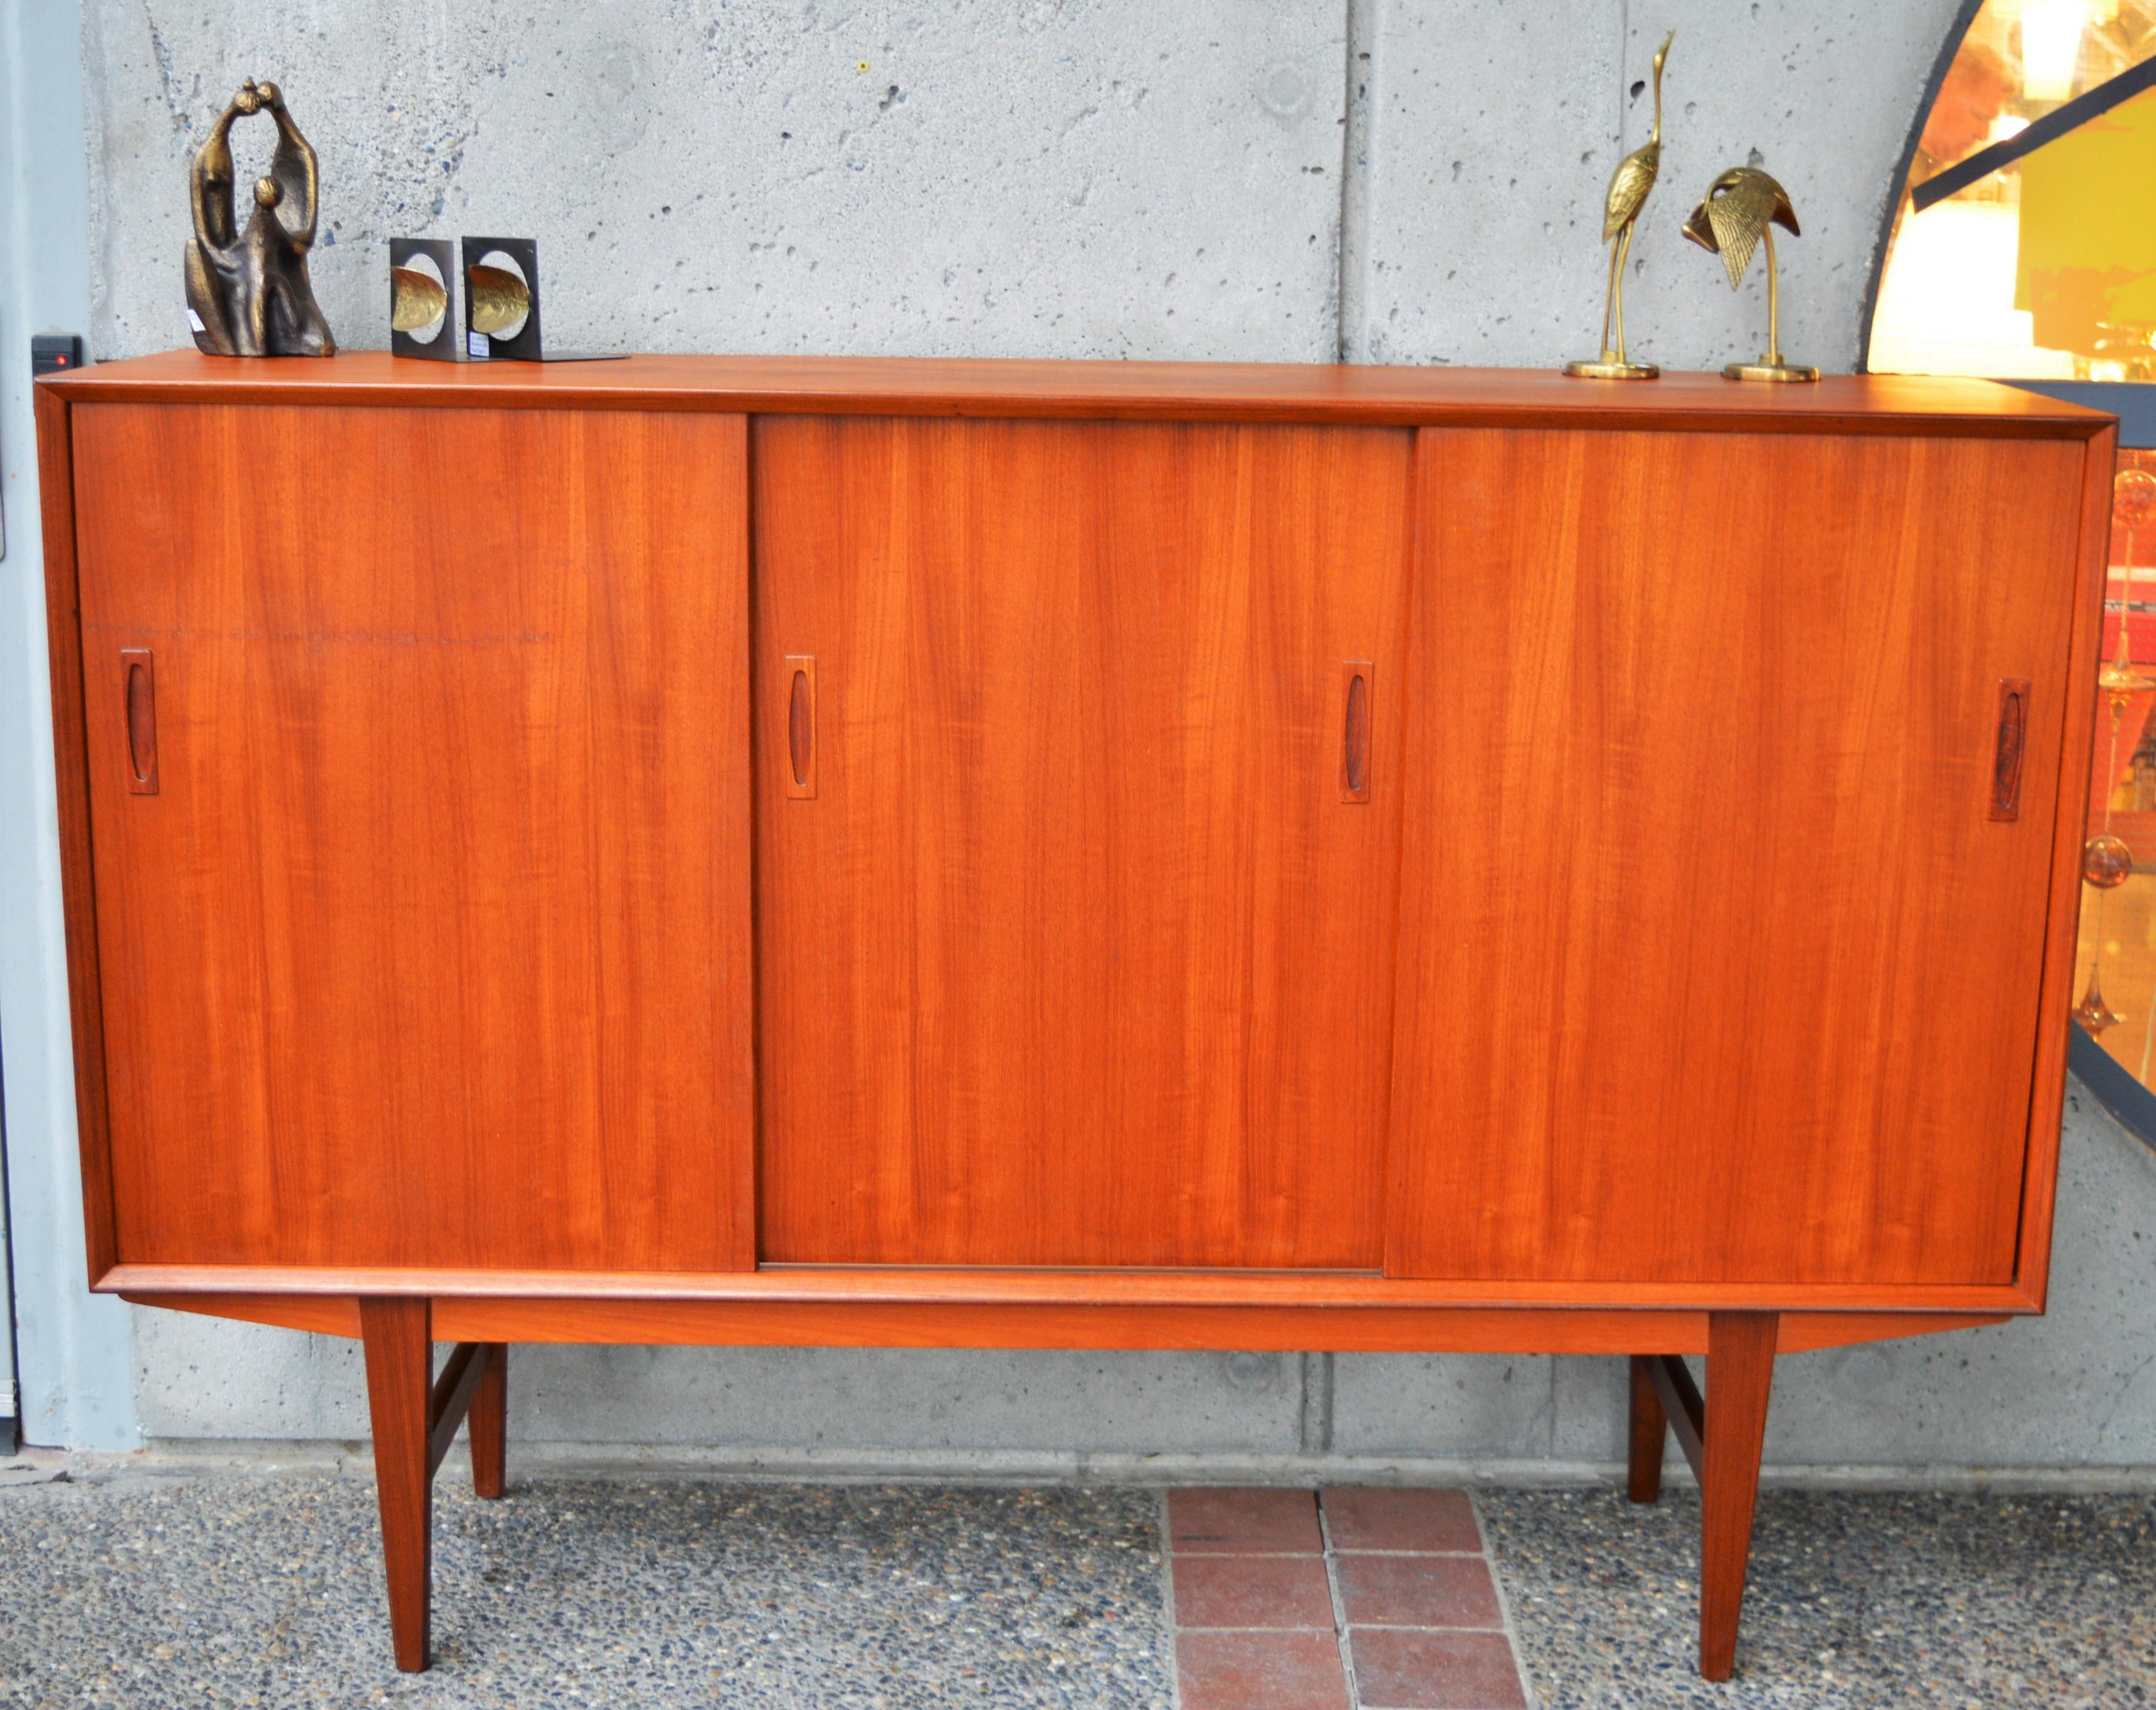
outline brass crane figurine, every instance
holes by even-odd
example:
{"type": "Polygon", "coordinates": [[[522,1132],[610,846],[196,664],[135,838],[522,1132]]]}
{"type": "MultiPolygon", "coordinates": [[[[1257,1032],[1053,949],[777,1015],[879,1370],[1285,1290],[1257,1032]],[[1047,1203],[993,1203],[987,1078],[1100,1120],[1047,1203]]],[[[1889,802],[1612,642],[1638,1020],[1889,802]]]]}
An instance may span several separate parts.
{"type": "Polygon", "coordinates": [[[1765,245],[1769,327],[1767,350],[1756,363],[1732,362],[1722,370],[1724,377],[1734,380],[1777,382],[1810,382],[1820,378],[1817,367],[1785,363],[1779,346],[1779,284],[1772,226],[1779,223],[1794,236],[1801,233],[1786,191],[1767,172],[1749,166],[1730,169],[1719,176],[1688,218],[1682,230],[1687,238],[1722,258],[1732,290],[1739,287],[1752,255],[1763,237],[1765,245]]]}
{"type": "Polygon", "coordinates": [[[1625,350],[1622,298],[1623,275],[1635,226],[1657,177],[1661,161],[1662,110],[1661,81],[1666,59],[1675,34],[1672,28],[1653,58],[1654,120],[1649,141],[1624,157],[1615,169],[1606,193],[1603,241],[1612,248],[1599,358],[1568,362],[1563,372],[1576,377],[1635,380],[1655,379],[1660,371],[1656,365],[1630,362],[1625,350]],[[1610,339],[1613,319],[1616,335],[1614,349],[1610,339]]]}

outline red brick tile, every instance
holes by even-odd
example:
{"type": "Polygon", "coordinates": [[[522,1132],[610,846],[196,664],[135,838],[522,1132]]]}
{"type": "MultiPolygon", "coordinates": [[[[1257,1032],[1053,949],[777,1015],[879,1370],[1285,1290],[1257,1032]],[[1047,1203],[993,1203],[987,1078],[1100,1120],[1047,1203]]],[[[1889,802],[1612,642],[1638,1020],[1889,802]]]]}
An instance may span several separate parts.
{"type": "Polygon", "coordinates": [[[1508,1641],[1502,1633],[1443,1632],[1351,1628],[1351,1648],[1361,1703],[1383,1710],[1526,1710],[1527,1701],[1508,1641]]]}
{"type": "Polygon", "coordinates": [[[1207,1632],[1179,1634],[1177,1642],[1183,1710],[1350,1710],[1337,1642],[1330,1632],[1207,1632]]]}
{"type": "Polygon", "coordinates": [[[1464,1492],[1417,1488],[1342,1487],[1326,1489],[1321,1493],[1332,1544],[1336,1550],[1373,1550],[1480,1553],[1481,1544],[1471,1507],[1464,1492]]]}
{"type": "Polygon", "coordinates": [[[1485,1560],[1471,1556],[1341,1554],[1335,1558],[1347,1619],[1351,1625],[1477,1628],[1496,1628],[1502,1625],[1496,1594],[1485,1560]]]}
{"type": "Polygon", "coordinates": [[[1176,1552],[1221,1552],[1240,1554],[1320,1554],[1322,1547],[1312,1492],[1266,1488],[1187,1488],[1173,1490],[1168,1495],[1171,1547],[1176,1552]]]}
{"type": "Polygon", "coordinates": [[[1318,1556],[1187,1554],[1175,1559],[1173,1572],[1176,1623],[1181,1628],[1311,1628],[1333,1631],[1333,1610],[1323,1559],[1318,1556]]]}

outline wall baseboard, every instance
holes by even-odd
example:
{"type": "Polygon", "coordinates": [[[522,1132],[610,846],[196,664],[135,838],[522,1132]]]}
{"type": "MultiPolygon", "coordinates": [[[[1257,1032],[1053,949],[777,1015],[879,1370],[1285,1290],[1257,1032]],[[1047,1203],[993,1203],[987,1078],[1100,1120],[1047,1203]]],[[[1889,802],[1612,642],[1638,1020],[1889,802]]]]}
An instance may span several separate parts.
{"type": "MultiPolygon", "coordinates": [[[[1496,1489],[1620,1487],[1625,1467],[1615,1462],[1338,1455],[1159,1455],[1079,1452],[828,1450],[519,1442],[511,1438],[511,1481],[701,1479],[772,1482],[929,1482],[1005,1485],[1386,1484],[1496,1489]]],[[[1949,1492],[2072,1495],[2156,1493],[2156,1466],[2014,1467],[1814,1465],[1787,1463],[1764,1468],[1762,1484],[1773,1488],[1892,1492],[1949,1492]]],[[[372,1453],[366,1441],[158,1439],[136,1453],[82,1452],[69,1457],[72,1475],[86,1481],[138,1476],[167,1477],[203,1472],[371,1475],[372,1453]]],[[[1674,1488],[1691,1485],[1690,1469],[1672,1455],[1665,1481],[1674,1488]]],[[[465,1477],[460,1444],[444,1477],[465,1477]]]]}

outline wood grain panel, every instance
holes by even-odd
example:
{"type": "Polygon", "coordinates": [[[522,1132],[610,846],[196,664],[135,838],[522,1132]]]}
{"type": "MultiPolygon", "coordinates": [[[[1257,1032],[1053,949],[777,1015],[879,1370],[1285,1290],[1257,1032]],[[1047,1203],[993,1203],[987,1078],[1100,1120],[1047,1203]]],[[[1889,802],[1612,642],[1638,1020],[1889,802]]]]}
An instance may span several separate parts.
{"type": "Polygon", "coordinates": [[[2066,1087],[2079,912],[2084,890],[2080,875],[2101,695],[2097,684],[2108,562],[2118,433],[2109,428],[2087,443],[2082,474],[2074,625],[2058,790],[2052,833],[2051,883],[2027,1160],[2025,1172],[2016,1281],[2040,1312],[2046,1301],[2063,1102],[2066,1087]]]}
{"type": "Polygon", "coordinates": [[[1138,1309],[1096,1307],[762,1304],[490,1299],[441,1300],[435,1308],[438,1334],[465,1339],[479,1333],[511,1341],[603,1344],[1099,1349],[1517,1353],[1524,1350],[1622,1354],[1640,1347],[1670,1352],[1703,1352],[1707,1344],[1705,1313],[1470,1312],[1163,1307],[1138,1309]]]}
{"type": "Polygon", "coordinates": [[[355,1339],[362,1334],[357,1296],[298,1293],[131,1293],[121,1296],[132,1303],[355,1339]]]}
{"type": "Polygon", "coordinates": [[[296,402],[445,408],[642,409],[761,413],[1141,420],[1328,422],[1337,425],[1662,428],[1753,433],[1938,433],[2090,438],[2108,421],[2100,412],[1994,382],[1952,377],[1831,375],[1805,387],[1733,386],[1714,373],[1666,372],[1655,386],[1576,380],[1549,369],[993,359],[648,355],[601,363],[422,364],[377,351],[344,351],[331,358],[228,359],[182,350],[84,369],[39,384],[75,401],[296,402]]]}
{"type": "Polygon", "coordinates": [[[1370,1266],[1379,1260],[1401,730],[1383,686],[1399,681],[1411,439],[1385,431],[764,418],[756,424],[756,683],[762,1252],[766,1259],[919,1263],[1370,1266]],[[1341,801],[1344,660],[1369,661],[1376,685],[1366,804],[1341,801]],[[815,799],[789,799],[789,658],[815,658],[815,799]]]}
{"type": "Polygon", "coordinates": [[[118,1259],[106,1089],[106,1064],[90,803],[90,762],[84,713],[85,681],[80,624],[73,443],[74,412],[59,393],[41,384],[34,387],[50,689],[73,1062],[89,1280],[94,1287],[118,1259]]]}
{"type": "MultiPolygon", "coordinates": [[[[1324,1305],[1315,1290],[1313,1303],[1231,1307],[1178,1303],[1075,1305],[1054,1303],[877,1303],[869,1313],[842,1302],[550,1298],[495,1294],[436,1297],[434,1305],[439,1334],[463,1341],[494,1334],[527,1341],[752,1345],[829,1345],[835,1334],[865,1346],[912,1313],[916,1345],[969,1346],[1061,1345],[1053,1339],[1084,1335],[1084,1345],[1111,1348],[1225,1346],[1503,1352],[1705,1352],[1707,1317],[1702,1310],[1445,1308],[1404,1308],[1378,1310],[1324,1305]]],[[[129,1291],[131,1303],[350,1337],[361,1334],[356,1297],[350,1294],[233,1294],[129,1291]]],[[[1783,1314],[1779,1351],[1790,1353],[1997,1323],[2001,1315],[1871,1313],[1783,1314]]]]}
{"type": "Polygon", "coordinates": [[[1167,1307],[1256,1307],[1290,1314],[1297,1308],[1475,1311],[1753,1309],[1856,1316],[2018,1314],[2033,1311],[2033,1303],[2012,1285],[1502,1282],[1393,1277],[1363,1272],[1205,1268],[1168,1269],[767,1265],[752,1272],[624,1273],[463,1269],[124,1264],[110,1272],[99,1287],[131,1298],[159,1294],[427,1295],[433,1298],[589,1298],[639,1303],[927,1306],[1006,1305],[1111,1308],[1127,1313],[1167,1307]]]}
{"type": "Polygon", "coordinates": [[[87,404],[74,411],[82,591],[91,809],[120,1257],[136,1261],[721,1269],[752,1263],[747,706],[746,423],[742,417],[87,404]],[[119,649],[155,649],[160,793],[130,795],[119,649]]]}
{"type": "Polygon", "coordinates": [[[2067,683],[2083,458],[2078,446],[1985,442],[1433,431],[1424,435],[1411,702],[1389,1269],[1401,1274],[1522,1279],[1994,1283],[2013,1277],[2050,879],[2056,792],[2067,683]],[[2020,820],[1988,819],[1999,680],[2031,682],[2020,820]]]}

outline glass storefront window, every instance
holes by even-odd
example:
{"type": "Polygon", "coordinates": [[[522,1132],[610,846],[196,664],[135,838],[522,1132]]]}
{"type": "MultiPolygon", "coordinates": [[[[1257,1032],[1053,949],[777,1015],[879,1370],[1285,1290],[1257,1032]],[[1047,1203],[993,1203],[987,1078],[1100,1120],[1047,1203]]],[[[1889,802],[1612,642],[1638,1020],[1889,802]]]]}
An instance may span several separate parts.
{"type": "Polygon", "coordinates": [[[2156,187],[2156,88],[2136,71],[2156,57],[2156,0],[1988,0],[1972,21],[1924,120],[1890,241],[1871,332],[1868,365],[1871,371],[2072,381],[2156,380],[2156,223],[2148,212],[2156,187]],[[1925,185],[1986,153],[2001,164],[1928,206],[1925,185]]]}
{"type": "Polygon", "coordinates": [[[2103,632],[2102,698],[2084,847],[2084,891],[2078,952],[2076,1020],[2146,1087],[2156,1072],[2156,668],[2143,662],[2156,660],[2156,569],[2143,562],[2148,550],[2156,547],[2156,450],[2122,451],[2113,489],[2111,561],[2103,632]]]}
{"type": "MultiPolygon", "coordinates": [[[[2070,394],[2120,413],[2133,447],[2142,387],[2156,382],[2156,0],[1988,0],[1976,10],[1925,114],[1888,233],[1866,361],[1871,371],[1960,375],[2101,390],[2070,394]]],[[[2156,448],[2123,450],[2114,486],[2097,746],[2085,832],[2083,905],[2076,975],[2076,1021],[2116,1065],[2145,1090],[2156,1087],[2156,448]]],[[[2113,1103],[2156,1144],[2156,1100],[2135,1116],[2113,1103]]]]}

